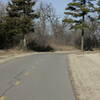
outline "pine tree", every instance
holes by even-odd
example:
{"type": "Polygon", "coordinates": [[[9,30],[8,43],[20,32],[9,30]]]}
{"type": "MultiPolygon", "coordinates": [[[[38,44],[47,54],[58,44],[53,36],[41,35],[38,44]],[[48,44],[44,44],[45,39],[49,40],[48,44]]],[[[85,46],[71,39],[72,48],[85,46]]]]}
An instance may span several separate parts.
{"type": "Polygon", "coordinates": [[[94,5],[92,1],[94,0],[74,0],[70,3],[68,3],[68,4],[65,10],[66,10],[65,15],[67,15],[71,18],[65,18],[63,21],[67,23],[71,23],[72,25],[71,29],[81,29],[82,30],[81,37],[81,50],[84,50],[84,40],[85,28],[88,28],[88,26],[85,22],[85,17],[87,14],[89,18],[93,18],[89,15],[92,15],[90,13],[94,12],[94,5]]]}
{"type": "Polygon", "coordinates": [[[8,26],[9,31],[7,32],[12,36],[16,35],[17,36],[21,36],[21,37],[23,40],[23,45],[25,49],[26,47],[26,38],[25,38],[28,33],[33,32],[34,32],[34,19],[38,17],[35,13],[35,11],[33,9],[34,5],[35,7],[36,2],[32,0],[11,0],[11,3],[10,1],[7,8],[8,14],[8,15],[6,19],[8,26]]]}
{"type": "Polygon", "coordinates": [[[100,21],[100,0],[98,0],[97,5],[98,7],[95,8],[95,10],[98,14],[98,18],[96,19],[100,21]]]}

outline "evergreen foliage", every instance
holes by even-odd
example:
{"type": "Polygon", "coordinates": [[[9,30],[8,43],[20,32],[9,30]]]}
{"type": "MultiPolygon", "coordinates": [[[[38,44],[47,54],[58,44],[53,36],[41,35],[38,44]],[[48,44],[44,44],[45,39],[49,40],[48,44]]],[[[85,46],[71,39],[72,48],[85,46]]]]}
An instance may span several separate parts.
{"type": "Polygon", "coordinates": [[[69,16],[71,18],[65,18],[63,21],[67,23],[72,23],[73,25],[72,29],[73,28],[78,29],[87,28],[88,28],[88,27],[85,22],[85,20],[83,20],[83,17],[86,17],[84,16],[89,15],[90,18],[90,12],[91,14],[94,10],[94,6],[92,2],[94,0],[88,0],[90,1],[86,0],[73,0],[72,2],[68,4],[65,10],[66,10],[65,15],[69,16]]]}
{"type": "Polygon", "coordinates": [[[100,0],[98,0],[97,5],[98,7],[95,8],[95,10],[98,14],[98,20],[100,20],[100,0]]]}
{"type": "Polygon", "coordinates": [[[63,20],[63,22],[72,24],[73,25],[69,28],[71,29],[76,29],[74,30],[81,29],[82,31],[82,33],[81,46],[82,51],[84,48],[84,38],[85,28],[88,28],[88,26],[85,21],[85,18],[87,15],[90,20],[93,19],[91,15],[91,13],[94,13],[95,12],[95,8],[93,2],[95,0],[73,0],[72,2],[68,3],[68,4],[65,10],[66,10],[65,15],[69,16],[63,20]]]}
{"type": "Polygon", "coordinates": [[[8,30],[7,32],[10,37],[10,40],[14,41],[11,43],[18,43],[18,38],[20,43],[20,40],[25,38],[25,34],[26,35],[29,33],[33,33],[34,31],[34,19],[38,17],[33,9],[34,5],[35,7],[36,2],[31,0],[11,0],[13,1],[9,2],[7,9],[8,15],[6,18],[6,22],[7,26],[6,29],[8,30]]]}

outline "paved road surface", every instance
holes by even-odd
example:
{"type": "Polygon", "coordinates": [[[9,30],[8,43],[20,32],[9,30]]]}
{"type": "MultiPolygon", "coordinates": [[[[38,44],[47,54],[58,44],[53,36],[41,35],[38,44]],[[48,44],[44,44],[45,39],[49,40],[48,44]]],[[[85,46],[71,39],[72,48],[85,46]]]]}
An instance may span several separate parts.
{"type": "Polygon", "coordinates": [[[15,59],[11,61],[9,61],[3,64],[0,64],[0,100],[75,100],[74,97],[72,90],[71,84],[69,78],[67,70],[67,59],[66,54],[41,54],[37,55],[33,55],[15,59]]]}

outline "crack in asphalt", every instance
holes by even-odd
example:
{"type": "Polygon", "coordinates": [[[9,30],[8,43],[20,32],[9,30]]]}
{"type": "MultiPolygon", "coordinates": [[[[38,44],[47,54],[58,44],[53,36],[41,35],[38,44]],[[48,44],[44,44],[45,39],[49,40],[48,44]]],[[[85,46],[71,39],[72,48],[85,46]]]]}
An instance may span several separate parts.
{"type": "Polygon", "coordinates": [[[19,80],[19,77],[27,70],[25,69],[23,70],[16,75],[13,79],[19,80]]]}
{"type": "Polygon", "coordinates": [[[5,95],[8,91],[14,87],[13,83],[12,85],[5,89],[3,93],[2,91],[2,94],[0,96],[1,97],[5,95]]]}
{"type": "Polygon", "coordinates": [[[16,86],[15,83],[16,82],[20,80],[21,82],[21,79],[19,77],[27,70],[24,70],[20,72],[12,79],[15,79],[15,81],[11,81],[8,83],[9,85],[0,95],[0,97],[4,96],[6,93],[14,87],[16,86]]]}

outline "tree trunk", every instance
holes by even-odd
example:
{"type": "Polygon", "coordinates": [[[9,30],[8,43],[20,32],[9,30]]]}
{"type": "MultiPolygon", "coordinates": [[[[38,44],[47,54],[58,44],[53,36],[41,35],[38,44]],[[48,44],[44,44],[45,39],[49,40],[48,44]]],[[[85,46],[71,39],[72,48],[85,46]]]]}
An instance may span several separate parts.
{"type": "Polygon", "coordinates": [[[82,35],[81,38],[81,50],[84,51],[84,35],[82,35]]]}
{"type": "Polygon", "coordinates": [[[26,50],[27,50],[27,47],[26,36],[22,36],[24,37],[20,40],[19,49],[26,50]]]}
{"type": "MultiPolygon", "coordinates": [[[[84,32],[85,34],[84,28],[85,16],[85,12],[83,10],[83,13],[82,22],[83,20],[82,25],[82,30],[81,43],[81,50],[84,51],[84,32]]],[[[83,0],[83,4],[85,7],[86,1],[86,0],[83,0]]]]}
{"type": "Polygon", "coordinates": [[[23,41],[23,50],[27,50],[27,45],[26,40],[26,36],[24,36],[23,41]]]}

